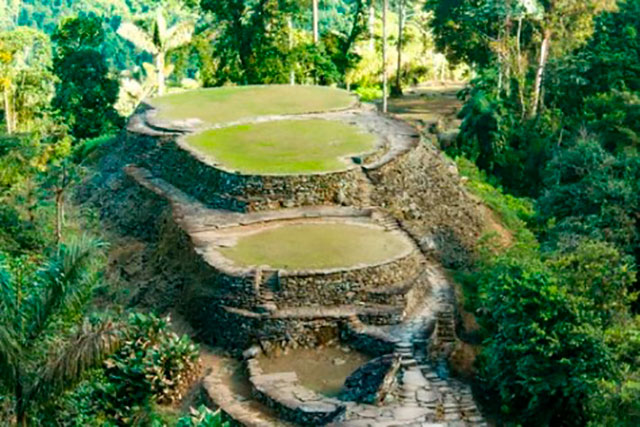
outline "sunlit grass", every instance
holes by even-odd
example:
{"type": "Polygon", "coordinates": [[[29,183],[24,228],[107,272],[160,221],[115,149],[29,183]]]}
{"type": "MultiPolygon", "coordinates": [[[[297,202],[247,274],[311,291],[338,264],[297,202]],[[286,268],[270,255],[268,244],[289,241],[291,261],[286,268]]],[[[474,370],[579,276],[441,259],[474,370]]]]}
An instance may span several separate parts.
{"type": "Polygon", "coordinates": [[[242,125],[208,131],[187,137],[187,143],[201,153],[228,169],[248,174],[301,174],[345,170],[349,165],[348,157],[371,152],[375,146],[375,139],[373,135],[365,133],[355,126],[336,121],[320,120],[286,120],[247,125],[242,125]]]}
{"type": "Polygon", "coordinates": [[[209,124],[222,123],[268,115],[284,114],[299,114],[339,109],[348,107],[355,102],[355,97],[345,90],[318,86],[301,86],[273,85],[271,86],[242,86],[195,90],[172,94],[150,100],[149,103],[158,110],[157,117],[162,120],[182,120],[194,118],[209,124]]]}
{"type": "Polygon", "coordinates": [[[220,249],[223,255],[237,264],[244,266],[268,266],[275,268],[294,270],[309,269],[327,269],[353,267],[359,264],[378,264],[412,250],[410,242],[398,234],[362,225],[330,223],[309,223],[281,226],[267,229],[240,237],[234,246],[220,249]]]}

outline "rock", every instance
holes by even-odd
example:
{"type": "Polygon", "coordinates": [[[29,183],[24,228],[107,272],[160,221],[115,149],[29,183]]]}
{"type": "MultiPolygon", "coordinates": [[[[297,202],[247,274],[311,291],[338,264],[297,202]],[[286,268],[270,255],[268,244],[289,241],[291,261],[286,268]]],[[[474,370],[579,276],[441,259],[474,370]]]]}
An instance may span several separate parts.
{"type": "Polygon", "coordinates": [[[337,366],[340,366],[345,364],[346,362],[344,359],[340,358],[336,358],[333,360],[333,364],[337,366]]]}
{"type": "Polygon", "coordinates": [[[340,395],[341,400],[353,401],[363,403],[378,404],[383,401],[393,388],[396,382],[396,375],[400,365],[400,358],[392,353],[375,359],[362,366],[348,377],[345,382],[340,395]]]}

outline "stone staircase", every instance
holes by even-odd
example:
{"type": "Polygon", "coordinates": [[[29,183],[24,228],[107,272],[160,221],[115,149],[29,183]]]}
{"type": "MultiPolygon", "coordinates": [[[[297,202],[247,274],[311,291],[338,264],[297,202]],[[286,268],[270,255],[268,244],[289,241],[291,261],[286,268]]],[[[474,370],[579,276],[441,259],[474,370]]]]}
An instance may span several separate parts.
{"type": "Polygon", "coordinates": [[[274,291],[278,287],[279,279],[279,274],[278,270],[266,273],[257,268],[254,275],[254,288],[255,292],[258,297],[258,303],[256,307],[256,312],[261,313],[272,313],[277,312],[278,308],[275,302],[274,291]]]}
{"type": "MultiPolygon", "coordinates": [[[[455,340],[455,335],[449,327],[453,321],[453,308],[443,304],[435,310],[426,304],[423,310],[401,324],[386,329],[353,321],[350,325],[354,333],[366,334],[384,340],[393,345],[394,353],[400,356],[401,370],[398,387],[389,402],[383,406],[356,404],[348,405],[343,419],[332,424],[338,426],[447,426],[474,427],[487,426],[473,399],[471,388],[463,382],[450,378],[445,359],[435,364],[429,356],[430,335],[435,340],[436,332],[431,329],[434,322],[447,324],[441,328],[444,338],[455,340]]],[[[438,300],[443,300],[447,295],[439,295],[438,300]]]]}

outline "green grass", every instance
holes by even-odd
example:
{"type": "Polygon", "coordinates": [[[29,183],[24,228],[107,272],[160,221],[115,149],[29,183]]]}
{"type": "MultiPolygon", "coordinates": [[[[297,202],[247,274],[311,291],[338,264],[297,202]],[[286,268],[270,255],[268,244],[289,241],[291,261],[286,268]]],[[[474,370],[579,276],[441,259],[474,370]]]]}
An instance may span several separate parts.
{"type": "Polygon", "coordinates": [[[332,88],[316,86],[298,86],[275,85],[271,86],[256,86],[228,87],[209,89],[202,89],[172,94],[150,100],[150,104],[158,110],[158,118],[162,120],[182,120],[192,118],[197,118],[209,124],[222,123],[267,115],[284,114],[298,114],[331,110],[349,107],[356,99],[346,91],[332,88]]]}
{"type": "Polygon", "coordinates": [[[457,157],[455,160],[461,176],[467,177],[468,181],[465,186],[495,212],[498,213],[505,226],[514,232],[518,232],[526,228],[527,223],[531,222],[535,213],[533,203],[530,199],[524,198],[518,198],[506,193],[499,187],[490,182],[484,172],[480,171],[474,163],[463,157],[457,157]]]}
{"type": "Polygon", "coordinates": [[[207,131],[186,137],[187,143],[199,152],[224,166],[224,168],[248,174],[305,174],[323,172],[333,172],[346,169],[349,164],[345,161],[346,157],[372,152],[375,147],[375,139],[373,135],[361,131],[358,127],[337,121],[321,120],[285,120],[246,125],[242,125],[207,131]]]}
{"type": "Polygon", "coordinates": [[[410,250],[410,242],[397,234],[378,229],[354,224],[318,223],[288,225],[266,229],[262,231],[240,237],[234,246],[220,249],[223,255],[238,265],[247,267],[267,265],[273,268],[294,270],[311,269],[327,269],[351,267],[360,264],[375,264],[383,262],[410,250]]]}

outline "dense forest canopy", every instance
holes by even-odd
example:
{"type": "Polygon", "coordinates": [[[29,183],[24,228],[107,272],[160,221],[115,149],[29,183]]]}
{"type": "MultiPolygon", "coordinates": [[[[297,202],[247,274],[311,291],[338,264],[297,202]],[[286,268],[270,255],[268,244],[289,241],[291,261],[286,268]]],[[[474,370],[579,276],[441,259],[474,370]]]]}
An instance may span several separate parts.
{"type": "MultiPolygon", "coordinates": [[[[498,425],[639,426],[640,422],[640,286],[636,274],[640,253],[640,0],[322,0],[316,17],[310,0],[3,0],[0,12],[0,79],[3,117],[0,153],[0,420],[23,425],[45,425],[52,418],[64,425],[167,425],[155,404],[171,401],[170,375],[196,371],[197,347],[187,338],[170,333],[165,319],[137,311],[114,298],[105,273],[105,251],[95,215],[75,205],[73,196],[96,156],[118,137],[128,117],[148,97],[185,89],[253,84],[313,84],[343,87],[378,105],[389,93],[399,97],[411,87],[431,80],[463,80],[459,133],[440,147],[471,181],[470,187],[505,223],[512,238],[507,248],[496,243],[495,236],[484,236],[468,264],[450,267],[463,289],[461,300],[480,325],[471,338],[478,350],[473,379],[479,398],[498,425]]],[[[221,424],[221,414],[202,409],[202,419],[221,424]]],[[[196,425],[187,416],[180,425],[196,425]]]]}

